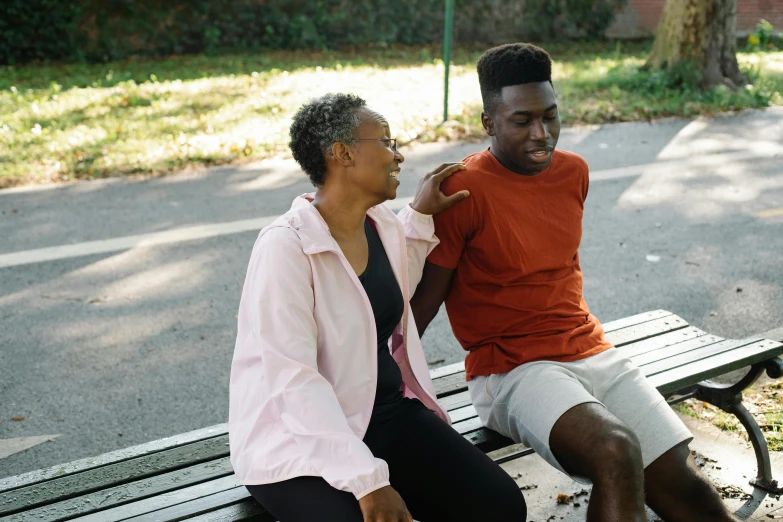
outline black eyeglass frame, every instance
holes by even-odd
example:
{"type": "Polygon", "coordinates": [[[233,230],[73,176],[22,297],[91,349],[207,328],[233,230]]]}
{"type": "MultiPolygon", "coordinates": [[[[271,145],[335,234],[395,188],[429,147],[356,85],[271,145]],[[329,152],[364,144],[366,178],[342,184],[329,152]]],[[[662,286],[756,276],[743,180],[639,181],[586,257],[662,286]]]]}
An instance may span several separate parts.
{"type": "Polygon", "coordinates": [[[370,141],[376,141],[387,142],[387,147],[396,152],[397,150],[397,138],[376,138],[378,139],[370,138],[366,138],[364,139],[354,139],[353,142],[370,141]]]}

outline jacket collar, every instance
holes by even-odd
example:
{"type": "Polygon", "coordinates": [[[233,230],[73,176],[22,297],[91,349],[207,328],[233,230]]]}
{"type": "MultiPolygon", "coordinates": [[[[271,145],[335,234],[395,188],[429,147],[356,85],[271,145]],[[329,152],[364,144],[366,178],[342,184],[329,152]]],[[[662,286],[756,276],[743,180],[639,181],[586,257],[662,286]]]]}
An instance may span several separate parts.
{"type": "MultiPolygon", "coordinates": [[[[295,230],[299,236],[302,243],[304,253],[310,255],[330,251],[340,251],[339,246],[330,233],[329,227],[315,207],[311,203],[314,198],[315,193],[306,193],[294,199],[290,210],[278,218],[272,226],[287,226],[295,230]]],[[[397,218],[393,211],[383,204],[370,208],[367,214],[375,221],[376,226],[387,227],[397,227],[397,218]]]]}

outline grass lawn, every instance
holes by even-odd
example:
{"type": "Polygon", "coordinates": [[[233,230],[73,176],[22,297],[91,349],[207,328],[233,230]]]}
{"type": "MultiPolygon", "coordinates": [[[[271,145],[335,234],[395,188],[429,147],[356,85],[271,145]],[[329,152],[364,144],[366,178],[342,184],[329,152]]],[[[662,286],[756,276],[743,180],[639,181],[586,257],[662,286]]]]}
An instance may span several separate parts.
{"type": "MultiPolygon", "coordinates": [[[[437,48],[393,48],[332,52],[271,52],[210,56],[183,56],[157,60],[141,59],[95,65],[34,65],[0,68],[0,186],[133,174],[162,174],[194,164],[213,164],[261,159],[286,152],[290,119],[297,107],[312,96],[332,91],[355,92],[388,117],[394,134],[403,142],[482,138],[479,116],[481,100],[474,65],[483,48],[457,49],[451,77],[450,113],[452,121],[441,127],[443,66],[437,48]]],[[[670,86],[663,75],[638,71],[652,43],[554,44],[548,47],[555,60],[554,79],[565,125],[641,120],[670,116],[683,116],[783,104],[783,52],[739,55],[753,85],[735,92],[720,88],[703,94],[670,86]]]]}
{"type": "MultiPolygon", "coordinates": [[[[783,382],[773,382],[763,385],[749,388],[743,394],[743,403],[756,420],[764,434],[770,451],[783,451],[783,410],[780,405],[783,398],[783,382]]],[[[673,407],[687,415],[707,421],[724,431],[732,433],[745,441],[749,440],[744,429],[735,416],[727,413],[707,403],[693,399],[690,399],[673,407]]]]}

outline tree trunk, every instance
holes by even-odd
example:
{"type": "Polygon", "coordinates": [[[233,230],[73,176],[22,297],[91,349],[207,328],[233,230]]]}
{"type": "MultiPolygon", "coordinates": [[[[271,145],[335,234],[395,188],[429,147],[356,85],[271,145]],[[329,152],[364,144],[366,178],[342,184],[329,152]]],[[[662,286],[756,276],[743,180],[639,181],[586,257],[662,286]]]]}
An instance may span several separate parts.
{"type": "Polygon", "coordinates": [[[667,0],[658,28],[653,49],[646,66],[653,69],[666,69],[676,67],[694,67],[701,88],[722,84],[735,88],[745,82],[739,68],[736,56],[736,22],[737,0],[667,0]]]}

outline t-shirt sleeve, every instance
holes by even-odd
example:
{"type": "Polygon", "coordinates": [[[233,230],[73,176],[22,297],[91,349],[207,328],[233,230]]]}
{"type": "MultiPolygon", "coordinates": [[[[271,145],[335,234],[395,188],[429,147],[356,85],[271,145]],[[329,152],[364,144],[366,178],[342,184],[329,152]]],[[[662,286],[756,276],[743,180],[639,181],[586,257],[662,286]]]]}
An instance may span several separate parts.
{"type": "MultiPolygon", "coordinates": [[[[466,244],[472,235],[474,230],[475,197],[472,193],[468,198],[458,203],[446,210],[434,216],[435,226],[435,234],[440,241],[428,257],[427,261],[439,266],[450,269],[456,269],[466,244]]],[[[462,181],[453,175],[441,184],[441,191],[447,195],[451,195],[462,190],[470,190],[462,181]]]]}
{"type": "Polygon", "coordinates": [[[582,185],[582,199],[583,205],[586,200],[588,195],[590,182],[589,177],[589,167],[586,163],[584,166],[582,180],[583,178],[582,185]]]}

